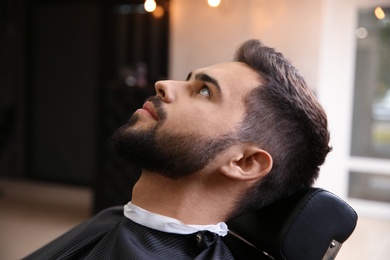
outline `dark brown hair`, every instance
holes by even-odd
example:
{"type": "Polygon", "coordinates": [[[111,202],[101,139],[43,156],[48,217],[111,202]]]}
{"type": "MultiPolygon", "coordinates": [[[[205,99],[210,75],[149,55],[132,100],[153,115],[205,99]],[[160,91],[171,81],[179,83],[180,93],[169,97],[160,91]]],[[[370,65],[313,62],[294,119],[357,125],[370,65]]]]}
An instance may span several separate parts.
{"type": "Polygon", "coordinates": [[[327,118],[323,109],[301,75],[282,54],[256,40],[249,40],[242,44],[236,52],[235,61],[246,63],[260,75],[259,86],[253,89],[245,98],[246,112],[244,119],[238,132],[240,139],[245,142],[253,143],[270,153],[273,159],[273,168],[264,178],[257,183],[238,201],[236,210],[233,215],[241,214],[251,209],[261,208],[279,199],[290,195],[302,188],[311,186],[319,174],[319,166],[323,164],[325,158],[330,151],[329,142],[329,132],[327,128],[327,118]]]}

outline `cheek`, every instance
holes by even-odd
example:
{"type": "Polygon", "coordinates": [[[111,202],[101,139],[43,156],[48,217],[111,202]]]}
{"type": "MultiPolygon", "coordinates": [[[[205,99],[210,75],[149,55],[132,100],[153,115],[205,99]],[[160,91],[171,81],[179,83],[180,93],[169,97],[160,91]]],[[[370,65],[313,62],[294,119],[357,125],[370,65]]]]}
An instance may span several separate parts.
{"type": "Polygon", "coordinates": [[[212,118],[211,114],[206,115],[199,112],[189,111],[189,113],[185,113],[185,111],[180,111],[183,113],[172,113],[172,116],[167,119],[163,124],[162,129],[168,129],[173,132],[180,133],[196,133],[205,134],[213,129],[213,125],[215,129],[215,124],[213,124],[212,118]]]}
{"type": "Polygon", "coordinates": [[[216,136],[233,131],[235,127],[241,119],[241,113],[239,113],[238,109],[234,110],[228,109],[222,110],[220,107],[209,109],[203,108],[194,109],[196,108],[189,109],[185,109],[169,112],[166,120],[161,127],[162,128],[174,133],[197,133],[208,136],[216,136]]]}

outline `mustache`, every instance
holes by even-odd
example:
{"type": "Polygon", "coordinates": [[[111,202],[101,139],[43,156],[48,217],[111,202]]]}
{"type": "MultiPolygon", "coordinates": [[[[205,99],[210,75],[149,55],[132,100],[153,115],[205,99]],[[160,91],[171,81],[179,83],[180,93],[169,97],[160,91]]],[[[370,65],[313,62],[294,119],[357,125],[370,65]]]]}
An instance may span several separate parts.
{"type": "Polygon", "coordinates": [[[162,121],[166,119],[167,115],[167,114],[163,106],[163,102],[162,97],[158,96],[152,96],[146,99],[146,101],[148,101],[152,103],[156,111],[158,118],[158,119],[162,121]]]}

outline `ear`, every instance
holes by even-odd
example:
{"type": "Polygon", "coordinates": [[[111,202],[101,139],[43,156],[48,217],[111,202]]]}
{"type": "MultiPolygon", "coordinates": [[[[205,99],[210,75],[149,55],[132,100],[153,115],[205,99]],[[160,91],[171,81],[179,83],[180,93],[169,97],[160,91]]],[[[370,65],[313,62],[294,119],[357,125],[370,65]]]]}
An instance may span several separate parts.
{"type": "Polygon", "coordinates": [[[234,149],[234,153],[225,164],[220,167],[220,172],[226,176],[234,179],[246,181],[250,181],[259,179],[263,177],[271,171],[273,163],[272,156],[268,152],[250,144],[242,144],[234,149]]]}

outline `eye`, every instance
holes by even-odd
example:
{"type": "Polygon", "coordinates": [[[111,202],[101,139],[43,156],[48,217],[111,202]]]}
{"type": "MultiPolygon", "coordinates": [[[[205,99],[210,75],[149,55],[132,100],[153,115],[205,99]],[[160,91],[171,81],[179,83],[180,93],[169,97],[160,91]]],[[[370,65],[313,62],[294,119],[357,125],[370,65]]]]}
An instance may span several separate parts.
{"type": "Polygon", "coordinates": [[[200,89],[199,94],[204,96],[207,97],[211,97],[211,92],[209,88],[210,87],[204,86],[203,86],[201,90],[200,89]]]}

